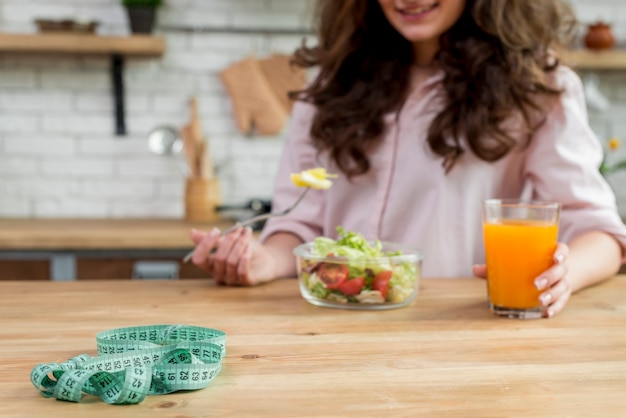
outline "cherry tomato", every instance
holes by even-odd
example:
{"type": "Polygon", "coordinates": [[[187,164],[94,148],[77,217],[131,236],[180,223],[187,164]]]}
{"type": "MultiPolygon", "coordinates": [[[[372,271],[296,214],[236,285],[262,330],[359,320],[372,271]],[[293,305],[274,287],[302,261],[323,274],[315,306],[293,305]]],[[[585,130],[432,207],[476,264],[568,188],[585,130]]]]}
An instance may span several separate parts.
{"type": "Polygon", "coordinates": [[[347,279],[349,275],[349,269],[346,265],[337,263],[322,263],[318,270],[318,276],[324,284],[326,288],[331,289],[337,289],[339,285],[347,279]]]}
{"type": "Polygon", "coordinates": [[[358,295],[361,291],[365,283],[365,277],[359,276],[345,281],[340,284],[337,289],[342,293],[347,296],[351,296],[358,295]]]}
{"type": "Polygon", "coordinates": [[[392,275],[392,271],[386,270],[378,273],[374,278],[372,286],[372,290],[378,290],[385,299],[388,293],[389,283],[392,275]]]}

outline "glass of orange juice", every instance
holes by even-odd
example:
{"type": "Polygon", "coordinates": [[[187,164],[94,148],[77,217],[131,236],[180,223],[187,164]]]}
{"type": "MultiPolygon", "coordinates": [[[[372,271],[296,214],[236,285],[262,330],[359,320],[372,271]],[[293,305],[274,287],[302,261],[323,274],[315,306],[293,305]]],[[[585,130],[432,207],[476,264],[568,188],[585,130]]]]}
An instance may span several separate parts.
{"type": "Polygon", "coordinates": [[[556,249],[557,242],[560,207],[559,203],[543,202],[529,202],[510,200],[491,199],[483,202],[483,227],[487,273],[488,296],[490,309],[495,315],[516,318],[528,319],[539,318],[544,315],[544,308],[539,299],[540,292],[533,283],[537,277],[553,265],[553,256],[556,249]]]}

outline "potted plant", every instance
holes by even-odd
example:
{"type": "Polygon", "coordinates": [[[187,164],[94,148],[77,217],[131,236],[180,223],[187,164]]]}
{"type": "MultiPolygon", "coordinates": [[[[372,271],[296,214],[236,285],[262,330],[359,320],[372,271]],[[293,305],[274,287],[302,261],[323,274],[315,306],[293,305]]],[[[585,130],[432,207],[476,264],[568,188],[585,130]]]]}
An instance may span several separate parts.
{"type": "Polygon", "coordinates": [[[156,9],[162,4],[162,0],[121,0],[122,4],[127,10],[132,33],[147,34],[152,33],[156,15],[156,9]]]}

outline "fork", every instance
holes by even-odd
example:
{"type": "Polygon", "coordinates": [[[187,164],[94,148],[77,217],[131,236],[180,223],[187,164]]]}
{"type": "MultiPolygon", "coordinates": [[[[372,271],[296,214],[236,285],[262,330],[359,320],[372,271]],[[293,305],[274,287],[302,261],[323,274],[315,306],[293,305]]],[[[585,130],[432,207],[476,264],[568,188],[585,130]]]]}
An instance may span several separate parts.
{"type": "MultiPolygon", "coordinates": [[[[238,222],[221,232],[220,236],[224,236],[238,228],[246,226],[254,223],[272,218],[286,215],[292,211],[303,199],[307,193],[311,189],[308,186],[293,204],[282,211],[273,213],[268,213],[255,216],[244,221],[238,222]]],[[[188,262],[192,257],[195,250],[191,250],[183,259],[184,263],[188,262]]]]}

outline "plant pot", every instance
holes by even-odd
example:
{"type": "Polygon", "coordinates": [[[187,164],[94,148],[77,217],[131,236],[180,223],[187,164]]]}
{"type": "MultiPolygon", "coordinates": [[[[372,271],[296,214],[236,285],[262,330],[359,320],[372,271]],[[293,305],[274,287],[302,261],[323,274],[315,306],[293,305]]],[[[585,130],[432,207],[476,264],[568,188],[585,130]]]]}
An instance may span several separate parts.
{"type": "Polygon", "coordinates": [[[132,33],[143,34],[148,34],[152,33],[156,16],[156,8],[143,6],[130,6],[126,7],[132,33]]]}

